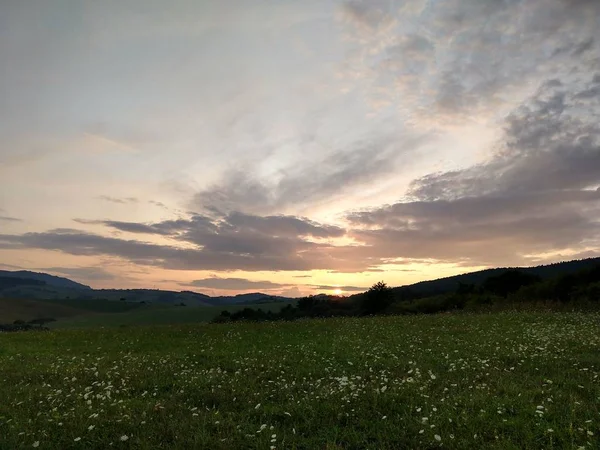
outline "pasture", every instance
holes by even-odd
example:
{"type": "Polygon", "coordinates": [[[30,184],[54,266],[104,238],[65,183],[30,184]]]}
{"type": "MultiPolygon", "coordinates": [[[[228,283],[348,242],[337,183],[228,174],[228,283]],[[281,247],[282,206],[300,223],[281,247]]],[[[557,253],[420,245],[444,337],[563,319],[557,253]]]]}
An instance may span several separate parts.
{"type": "MultiPolygon", "coordinates": [[[[209,322],[223,311],[236,312],[246,308],[251,308],[277,312],[281,310],[289,302],[277,302],[273,303],[234,305],[185,307],[168,305],[143,305],[121,312],[88,313],[60,319],[47,325],[52,328],[76,328],[154,325],[193,324],[209,322]]],[[[135,303],[127,303],[124,305],[140,305],[135,303]]],[[[119,306],[119,302],[106,302],[111,303],[119,306]]]]}
{"type": "Polygon", "coordinates": [[[401,448],[576,449],[598,448],[600,428],[600,314],[561,313],[498,313],[313,320],[253,324],[145,326],[103,329],[70,329],[0,335],[0,448],[81,449],[126,449],[397,449],[401,448]]]}

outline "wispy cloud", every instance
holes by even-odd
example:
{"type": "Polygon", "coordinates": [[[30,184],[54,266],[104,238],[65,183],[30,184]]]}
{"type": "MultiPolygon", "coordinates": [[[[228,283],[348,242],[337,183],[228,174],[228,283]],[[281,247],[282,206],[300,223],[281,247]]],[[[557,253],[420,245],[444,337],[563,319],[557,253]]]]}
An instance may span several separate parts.
{"type": "Polygon", "coordinates": [[[98,198],[104,201],[117,204],[127,204],[138,203],[139,199],[132,197],[121,198],[113,197],[105,195],[102,195],[98,197],[98,198]]]}
{"type": "Polygon", "coordinates": [[[233,291],[252,290],[280,290],[284,288],[289,288],[290,286],[286,284],[281,284],[268,281],[254,281],[242,278],[225,278],[213,277],[193,281],[188,285],[200,288],[204,288],[233,291]]]}
{"type": "Polygon", "coordinates": [[[292,206],[303,206],[342,196],[376,180],[383,180],[392,176],[398,171],[401,162],[409,163],[411,154],[430,137],[425,135],[405,136],[390,134],[383,138],[379,137],[371,141],[355,143],[353,148],[326,153],[324,157],[314,160],[304,160],[295,167],[289,167],[272,177],[261,177],[256,175],[252,167],[239,168],[231,171],[219,182],[195,194],[192,206],[205,211],[223,214],[233,211],[262,214],[281,211],[292,206]]]}
{"type": "Polygon", "coordinates": [[[115,275],[109,272],[104,267],[47,267],[43,268],[39,268],[38,270],[50,273],[57,274],[86,282],[103,281],[108,281],[118,279],[115,275]]]}
{"type": "Polygon", "coordinates": [[[0,214],[0,221],[11,222],[20,222],[23,220],[14,217],[6,216],[1,216],[0,214]]]}

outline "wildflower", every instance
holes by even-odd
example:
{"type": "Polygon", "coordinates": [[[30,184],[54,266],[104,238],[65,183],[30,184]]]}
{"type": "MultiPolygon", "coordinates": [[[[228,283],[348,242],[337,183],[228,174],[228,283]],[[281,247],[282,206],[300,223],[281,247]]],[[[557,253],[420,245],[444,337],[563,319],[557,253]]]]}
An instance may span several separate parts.
{"type": "Polygon", "coordinates": [[[89,431],[92,431],[95,427],[95,425],[90,425],[88,428],[89,431]]]}
{"type": "Polygon", "coordinates": [[[260,408],[261,404],[262,403],[258,403],[255,407],[256,410],[260,408]]]}
{"type": "Polygon", "coordinates": [[[128,437],[130,436],[124,435],[120,437],[120,440],[123,442],[127,441],[130,438],[128,437]]]}
{"type": "Polygon", "coordinates": [[[74,439],[74,442],[79,442],[81,439],[81,437],[78,437],[74,439]]]}
{"type": "Polygon", "coordinates": [[[35,441],[32,445],[32,447],[36,448],[39,447],[40,443],[40,441],[35,441]]]}
{"type": "Polygon", "coordinates": [[[435,440],[439,442],[442,440],[441,436],[436,434],[437,435],[434,435],[435,440]]]}
{"type": "Polygon", "coordinates": [[[595,434],[593,432],[588,430],[587,433],[588,436],[592,436],[595,434]]]}

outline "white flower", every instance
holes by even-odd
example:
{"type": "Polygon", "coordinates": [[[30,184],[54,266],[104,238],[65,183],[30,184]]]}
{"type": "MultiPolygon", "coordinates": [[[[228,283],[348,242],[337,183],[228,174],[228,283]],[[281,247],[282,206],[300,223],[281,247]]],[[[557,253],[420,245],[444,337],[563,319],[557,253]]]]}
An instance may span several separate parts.
{"type": "Polygon", "coordinates": [[[40,441],[35,441],[32,445],[32,447],[36,448],[39,447],[40,443],[40,441]]]}
{"type": "Polygon", "coordinates": [[[124,435],[120,437],[120,440],[123,442],[127,441],[130,438],[126,435],[124,435]]]}
{"type": "Polygon", "coordinates": [[[550,427],[547,431],[550,433],[553,433],[555,431],[551,428],[550,427]]]}
{"type": "Polygon", "coordinates": [[[90,425],[88,428],[89,431],[92,431],[95,427],[95,425],[90,425]]]}
{"type": "Polygon", "coordinates": [[[255,408],[255,409],[259,409],[261,405],[261,403],[260,403],[256,405],[255,408]]]}
{"type": "Polygon", "coordinates": [[[435,440],[438,441],[438,442],[442,440],[441,436],[436,434],[437,435],[434,435],[435,440]]]}
{"type": "Polygon", "coordinates": [[[423,429],[422,428],[419,432],[419,434],[423,434],[425,430],[423,429]]]}
{"type": "Polygon", "coordinates": [[[74,439],[74,442],[79,442],[81,439],[81,437],[78,437],[74,439]]]}
{"type": "Polygon", "coordinates": [[[593,432],[588,430],[587,433],[588,436],[592,436],[595,434],[593,432]]]}

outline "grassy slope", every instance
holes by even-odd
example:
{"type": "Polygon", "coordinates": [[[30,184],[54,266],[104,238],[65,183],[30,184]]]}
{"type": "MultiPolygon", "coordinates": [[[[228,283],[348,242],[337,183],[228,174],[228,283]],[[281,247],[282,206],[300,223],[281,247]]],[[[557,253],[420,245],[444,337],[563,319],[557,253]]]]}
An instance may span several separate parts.
{"type": "Polygon", "coordinates": [[[287,323],[159,326],[118,329],[65,330],[0,335],[0,449],[29,448],[38,441],[40,449],[98,449],[102,448],[179,449],[376,449],[446,449],[599,448],[600,384],[600,315],[594,314],[512,314],[415,316],[302,321],[287,323]]]}
{"type": "Polygon", "coordinates": [[[223,310],[234,312],[248,307],[253,308],[260,308],[266,311],[278,311],[288,303],[268,303],[257,305],[230,305],[211,307],[188,307],[149,305],[130,311],[117,314],[99,314],[76,317],[58,321],[48,325],[54,328],[73,328],[148,325],[160,325],[189,323],[208,322],[218,315],[223,310]]]}
{"type": "Polygon", "coordinates": [[[11,323],[17,320],[23,320],[27,321],[39,318],[55,318],[70,317],[86,313],[86,311],[66,305],[40,301],[16,299],[10,299],[0,298],[0,323],[11,323]]]}
{"type": "Polygon", "coordinates": [[[0,323],[11,323],[17,320],[23,320],[27,321],[38,318],[55,318],[61,320],[78,317],[77,321],[82,316],[91,316],[97,313],[120,313],[140,309],[145,306],[138,303],[116,302],[101,300],[93,300],[93,301],[69,299],[53,300],[38,300],[12,299],[0,298],[0,323]]]}

